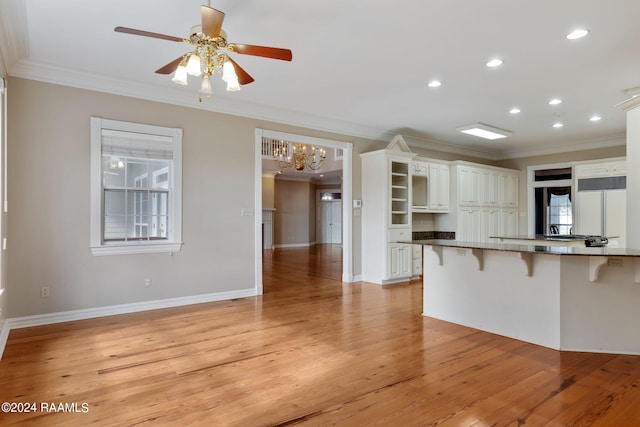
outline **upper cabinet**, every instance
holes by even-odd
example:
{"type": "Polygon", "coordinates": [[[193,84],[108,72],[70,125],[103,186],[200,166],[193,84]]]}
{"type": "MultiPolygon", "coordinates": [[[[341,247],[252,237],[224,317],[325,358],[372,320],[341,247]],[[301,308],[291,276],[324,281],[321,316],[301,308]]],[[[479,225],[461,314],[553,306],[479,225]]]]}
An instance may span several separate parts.
{"type": "Polygon", "coordinates": [[[465,162],[451,162],[451,175],[455,192],[452,199],[452,214],[441,222],[442,226],[456,229],[456,239],[463,241],[490,241],[492,236],[516,235],[518,230],[518,191],[519,171],[465,162]]]}
{"type": "Polygon", "coordinates": [[[615,176],[626,176],[627,172],[626,167],[626,159],[622,158],[617,158],[606,161],[588,162],[575,164],[575,179],[586,178],[593,178],[615,176]]]}
{"type": "Polygon", "coordinates": [[[429,195],[428,193],[429,208],[431,212],[448,212],[450,205],[450,176],[450,168],[448,164],[440,164],[436,163],[429,166],[429,195]]]}
{"type": "Polygon", "coordinates": [[[411,164],[412,188],[412,211],[418,213],[443,213],[449,211],[450,201],[449,177],[450,171],[449,164],[445,162],[439,162],[435,160],[427,159],[418,160],[414,159],[411,164]]]}
{"type": "Polygon", "coordinates": [[[390,226],[410,226],[410,221],[411,217],[410,206],[411,184],[410,165],[408,161],[403,159],[399,159],[389,158],[389,164],[390,178],[388,181],[390,196],[390,226]]]}
{"type": "Polygon", "coordinates": [[[423,161],[413,160],[411,163],[411,170],[412,176],[419,176],[428,177],[429,175],[429,163],[423,161]]]}
{"type": "Polygon", "coordinates": [[[457,164],[454,171],[457,175],[457,183],[458,205],[463,206],[498,207],[507,207],[514,208],[518,206],[518,171],[514,171],[478,165],[457,164]]]}

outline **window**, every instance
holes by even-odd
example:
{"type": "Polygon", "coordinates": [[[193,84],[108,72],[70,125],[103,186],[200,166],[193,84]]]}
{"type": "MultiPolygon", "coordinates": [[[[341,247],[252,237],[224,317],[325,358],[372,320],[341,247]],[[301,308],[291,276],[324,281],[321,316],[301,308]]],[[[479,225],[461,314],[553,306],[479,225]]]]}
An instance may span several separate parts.
{"type": "Polygon", "coordinates": [[[92,201],[91,210],[91,247],[93,255],[105,255],[179,251],[181,247],[181,160],[182,129],[168,128],[102,119],[93,117],[91,121],[91,180],[92,201]]]}
{"type": "Polygon", "coordinates": [[[570,194],[570,188],[561,188],[565,191],[554,191],[558,189],[551,188],[549,192],[548,217],[547,221],[548,227],[547,234],[556,234],[565,235],[572,234],[572,206],[570,194]]]}

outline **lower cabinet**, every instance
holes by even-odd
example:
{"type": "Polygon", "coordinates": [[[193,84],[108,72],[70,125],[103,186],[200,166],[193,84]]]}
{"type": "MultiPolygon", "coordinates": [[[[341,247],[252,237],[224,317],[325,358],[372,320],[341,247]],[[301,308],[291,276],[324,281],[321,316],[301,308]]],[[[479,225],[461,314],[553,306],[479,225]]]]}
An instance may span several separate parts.
{"type": "Polygon", "coordinates": [[[517,209],[503,208],[491,209],[468,207],[458,208],[458,231],[456,237],[457,240],[475,242],[491,242],[490,237],[503,236],[512,236],[517,234],[518,226],[518,213],[517,209]]]}
{"type": "Polygon", "coordinates": [[[412,252],[412,275],[414,278],[422,275],[423,264],[422,261],[422,245],[413,245],[412,252]]]}
{"type": "Polygon", "coordinates": [[[388,269],[388,279],[390,280],[408,278],[412,276],[412,250],[414,245],[397,243],[388,243],[388,249],[389,253],[388,260],[389,264],[388,269]]]}

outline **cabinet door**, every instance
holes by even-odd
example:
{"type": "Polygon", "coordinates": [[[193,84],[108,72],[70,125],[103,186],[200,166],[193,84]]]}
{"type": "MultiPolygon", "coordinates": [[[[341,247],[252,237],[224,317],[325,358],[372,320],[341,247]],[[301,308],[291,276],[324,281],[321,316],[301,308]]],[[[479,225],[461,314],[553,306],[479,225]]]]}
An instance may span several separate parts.
{"type": "Polygon", "coordinates": [[[508,236],[514,236],[518,235],[518,211],[515,209],[508,209],[504,211],[505,218],[503,222],[504,229],[502,230],[502,234],[508,236]]]}
{"type": "Polygon", "coordinates": [[[508,207],[518,207],[518,184],[519,182],[518,175],[514,173],[508,173],[505,177],[505,182],[504,197],[503,206],[508,207]]]}
{"type": "Polygon", "coordinates": [[[429,173],[429,164],[423,162],[415,161],[411,163],[412,169],[412,175],[428,177],[429,173]]]}
{"type": "Polygon", "coordinates": [[[482,230],[481,241],[488,242],[493,240],[489,237],[498,237],[502,236],[504,227],[503,226],[505,219],[504,215],[502,210],[494,209],[490,209],[482,211],[482,230]]]}
{"type": "Polygon", "coordinates": [[[482,223],[481,212],[479,208],[460,208],[458,211],[458,230],[456,234],[456,240],[465,241],[473,241],[477,242],[482,240],[482,223]]]}
{"type": "Polygon", "coordinates": [[[445,165],[434,165],[430,165],[429,184],[429,209],[435,211],[449,211],[449,167],[445,165]]]}
{"type": "Polygon", "coordinates": [[[482,187],[481,185],[482,179],[480,170],[478,169],[467,167],[460,167],[458,171],[458,184],[459,204],[465,206],[476,206],[480,204],[482,187]]]}
{"type": "Polygon", "coordinates": [[[481,205],[488,207],[495,207],[499,205],[499,194],[500,190],[499,185],[499,173],[489,170],[483,170],[481,175],[482,177],[482,192],[481,205]]]}
{"type": "Polygon", "coordinates": [[[406,244],[402,244],[390,243],[389,246],[389,258],[388,256],[389,270],[388,279],[407,278],[411,276],[412,272],[412,245],[406,244]]]}

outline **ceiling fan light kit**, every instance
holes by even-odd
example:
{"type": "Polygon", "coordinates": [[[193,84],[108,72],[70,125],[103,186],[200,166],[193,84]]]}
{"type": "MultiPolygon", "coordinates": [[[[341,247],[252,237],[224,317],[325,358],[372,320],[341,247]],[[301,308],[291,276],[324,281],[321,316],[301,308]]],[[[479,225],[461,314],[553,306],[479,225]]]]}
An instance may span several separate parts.
{"type": "Polygon", "coordinates": [[[227,34],[221,29],[225,14],[208,6],[201,6],[202,25],[192,27],[192,35],[186,39],[124,27],[117,27],[113,30],[118,32],[190,44],[195,50],[176,59],[157,70],[158,74],[174,74],[171,80],[175,83],[181,85],[188,85],[188,76],[201,76],[200,101],[204,98],[210,99],[212,95],[211,77],[216,70],[227,85],[226,91],[240,91],[240,86],[251,83],[255,80],[228,55],[233,53],[264,57],[288,61],[292,61],[292,52],[288,49],[252,45],[227,43],[227,34]]]}

